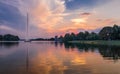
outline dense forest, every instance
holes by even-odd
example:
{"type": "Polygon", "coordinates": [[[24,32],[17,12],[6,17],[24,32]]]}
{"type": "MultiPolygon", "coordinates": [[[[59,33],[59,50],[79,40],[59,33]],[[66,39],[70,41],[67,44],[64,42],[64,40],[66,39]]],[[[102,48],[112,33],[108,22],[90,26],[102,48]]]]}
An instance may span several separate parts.
{"type": "Polygon", "coordinates": [[[7,35],[0,35],[0,41],[19,41],[21,39],[17,36],[16,36],[9,34],[5,34],[7,35]]]}
{"type": "Polygon", "coordinates": [[[91,32],[91,33],[87,31],[83,32],[79,32],[78,34],[70,33],[66,33],[64,37],[62,36],[58,37],[58,41],[63,41],[64,42],[78,40],[120,40],[120,26],[116,25],[112,26],[114,27],[107,26],[101,29],[99,33],[91,32]]]}

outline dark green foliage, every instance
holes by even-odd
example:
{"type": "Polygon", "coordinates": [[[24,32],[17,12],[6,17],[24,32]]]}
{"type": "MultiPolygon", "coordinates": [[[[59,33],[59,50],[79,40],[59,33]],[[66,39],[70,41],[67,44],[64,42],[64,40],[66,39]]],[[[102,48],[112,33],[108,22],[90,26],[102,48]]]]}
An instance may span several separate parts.
{"type": "Polygon", "coordinates": [[[120,38],[120,27],[117,25],[112,26],[114,27],[105,27],[100,31],[99,36],[102,40],[119,40],[120,38]]]}
{"type": "Polygon", "coordinates": [[[56,39],[54,38],[45,39],[43,38],[38,38],[34,39],[29,39],[32,41],[54,41],[56,39]]]}
{"type": "Polygon", "coordinates": [[[85,38],[85,34],[83,32],[79,32],[77,35],[77,40],[84,40],[85,38]]]}
{"type": "Polygon", "coordinates": [[[73,40],[72,39],[69,33],[65,34],[63,41],[65,42],[69,41],[73,40]]]}
{"type": "Polygon", "coordinates": [[[85,36],[85,40],[88,40],[88,36],[91,34],[87,31],[85,31],[84,36],[85,36]]]}
{"type": "Polygon", "coordinates": [[[111,27],[104,27],[99,33],[100,38],[103,40],[107,40],[113,38],[111,37],[113,32],[113,28],[111,27]]]}
{"type": "Polygon", "coordinates": [[[73,33],[72,32],[70,36],[72,41],[75,40],[76,40],[76,35],[73,33]]]}
{"type": "Polygon", "coordinates": [[[103,28],[98,34],[94,32],[89,33],[88,31],[83,32],[79,32],[78,34],[71,33],[70,35],[69,33],[65,34],[65,36],[64,37],[60,37],[59,39],[64,42],[72,41],[79,40],[120,40],[120,26],[116,25],[115,25],[112,27],[108,26],[103,28]]]}
{"type": "Polygon", "coordinates": [[[0,41],[2,41],[3,37],[4,36],[0,35],[0,41]]]}
{"type": "Polygon", "coordinates": [[[97,34],[94,32],[91,33],[87,36],[86,37],[87,40],[99,40],[100,39],[98,35],[99,34],[97,34]]]}
{"type": "Polygon", "coordinates": [[[119,35],[120,33],[120,27],[116,25],[114,25],[113,28],[112,39],[116,40],[114,39],[120,39],[119,35]]]}
{"type": "Polygon", "coordinates": [[[59,39],[60,42],[63,42],[63,36],[60,36],[59,39]]]}
{"type": "Polygon", "coordinates": [[[90,33],[87,31],[85,32],[81,32],[77,34],[72,33],[70,34],[68,33],[64,35],[66,36],[62,37],[62,36],[59,37],[60,41],[66,42],[70,41],[81,40],[98,40],[99,38],[98,34],[94,33],[95,32],[90,33]]]}
{"type": "Polygon", "coordinates": [[[0,41],[19,41],[20,40],[18,36],[16,36],[9,34],[7,34],[3,36],[1,34],[0,37],[0,41]]]}

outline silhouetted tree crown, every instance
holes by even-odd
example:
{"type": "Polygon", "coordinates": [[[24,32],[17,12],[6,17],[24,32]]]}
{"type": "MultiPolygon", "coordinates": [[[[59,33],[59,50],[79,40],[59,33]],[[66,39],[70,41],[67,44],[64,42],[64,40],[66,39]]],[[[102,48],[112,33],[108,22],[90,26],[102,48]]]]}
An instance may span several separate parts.
{"type": "Polygon", "coordinates": [[[71,33],[70,35],[70,33],[66,33],[64,37],[59,37],[61,41],[62,40],[64,42],[72,41],[77,40],[120,40],[120,26],[119,26],[115,24],[113,27],[107,26],[102,28],[99,33],[91,32],[91,33],[87,31],[83,32],[79,32],[78,34],[71,33]]]}
{"type": "Polygon", "coordinates": [[[21,39],[17,36],[16,36],[9,34],[5,34],[7,35],[2,35],[4,36],[0,35],[0,41],[19,41],[21,39]]]}

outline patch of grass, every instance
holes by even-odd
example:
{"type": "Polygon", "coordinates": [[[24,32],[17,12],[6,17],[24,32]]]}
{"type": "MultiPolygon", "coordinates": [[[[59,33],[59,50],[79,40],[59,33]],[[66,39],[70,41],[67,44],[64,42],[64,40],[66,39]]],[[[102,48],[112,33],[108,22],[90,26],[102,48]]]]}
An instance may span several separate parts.
{"type": "Polygon", "coordinates": [[[120,46],[120,40],[111,40],[107,41],[103,40],[97,40],[89,41],[85,41],[81,40],[83,41],[69,41],[69,43],[76,43],[89,44],[102,45],[109,45],[120,46]]]}

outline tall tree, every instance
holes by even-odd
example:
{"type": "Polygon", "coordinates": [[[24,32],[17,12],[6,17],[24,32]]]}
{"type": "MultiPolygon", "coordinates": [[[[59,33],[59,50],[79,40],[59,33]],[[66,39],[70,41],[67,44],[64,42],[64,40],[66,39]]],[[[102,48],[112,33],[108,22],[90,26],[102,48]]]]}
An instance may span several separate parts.
{"type": "Polygon", "coordinates": [[[63,42],[63,38],[64,39],[62,35],[59,37],[59,41],[62,42],[63,42]]]}
{"type": "Polygon", "coordinates": [[[119,34],[120,30],[119,32],[119,26],[115,24],[113,27],[112,39],[117,40],[115,39],[119,39],[119,34]]]}
{"type": "Polygon", "coordinates": [[[104,40],[107,40],[112,38],[113,28],[111,27],[104,27],[99,33],[100,38],[104,40]]]}
{"type": "Polygon", "coordinates": [[[77,40],[84,40],[85,38],[85,34],[83,32],[79,32],[77,35],[77,40]]]}
{"type": "Polygon", "coordinates": [[[64,37],[64,42],[67,42],[72,40],[69,33],[66,33],[64,37]]]}
{"type": "Polygon", "coordinates": [[[85,40],[88,40],[88,37],[90,33],[87,31],[85,31],[84,35],[85,33],[85,40]]]}
{"type": "Polygon", "coordinates": [[[75,40],[76,40],[76,35],[73,33],[71,33],[71,37],[70,35],[72,41],[75,40]]]}

